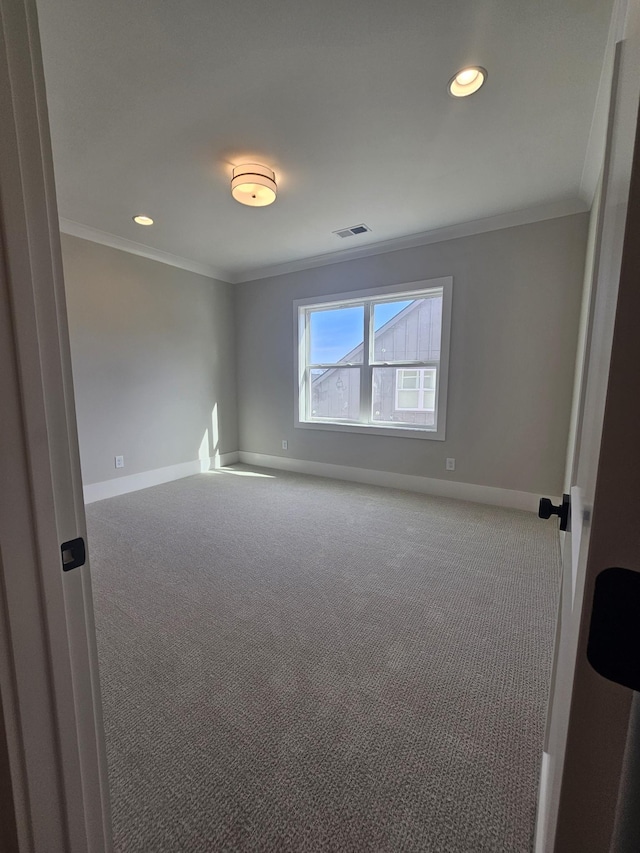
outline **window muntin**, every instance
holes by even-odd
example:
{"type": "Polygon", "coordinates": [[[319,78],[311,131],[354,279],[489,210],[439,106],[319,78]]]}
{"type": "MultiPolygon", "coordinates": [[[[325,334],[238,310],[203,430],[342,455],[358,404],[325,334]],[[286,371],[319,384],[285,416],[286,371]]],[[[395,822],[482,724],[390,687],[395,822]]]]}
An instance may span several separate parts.
{"type": "Polygon", "coordinates": [[[451,295],[451,279],[440,279],[427,286],[403,289],[398,287],[318,301],[302,300],[296,303],[296,324],[298,335],[297,371],[298,405],[296,426],[365,431],[443,439],[451,295]]]}

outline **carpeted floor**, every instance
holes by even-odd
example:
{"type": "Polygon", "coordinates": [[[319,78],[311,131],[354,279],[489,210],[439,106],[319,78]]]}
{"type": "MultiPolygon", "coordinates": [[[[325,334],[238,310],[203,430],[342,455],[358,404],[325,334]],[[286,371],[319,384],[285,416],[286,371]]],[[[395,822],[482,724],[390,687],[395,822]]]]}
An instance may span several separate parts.
{"type": "Polygon", "coordinates": [[[542,748],[559,570],[557,531],[531,514],[359,485],[237,466],[93,504],[87,508],[116,849],[119,853],[174,851],[341,851],[466,853],[530,851],[533,831],[537,777],[542,748]]]}

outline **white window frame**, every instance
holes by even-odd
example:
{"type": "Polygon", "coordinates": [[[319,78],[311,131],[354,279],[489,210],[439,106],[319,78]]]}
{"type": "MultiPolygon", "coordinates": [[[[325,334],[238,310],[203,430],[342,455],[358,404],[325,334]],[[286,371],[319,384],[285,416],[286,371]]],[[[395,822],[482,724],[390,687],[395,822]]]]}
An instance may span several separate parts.
{"type": "Polygon", "coordinates": [[[296,428],[439,440],[445,440],[449,369],[453,277],[432,279],[339,294],[322,295],[294,301],[295,421],[296,428]],[[361,398],[360,421],[312,419],[310,415],[308,376],[311,370],[319,367],[332,368],[337,365],[309,365],[310,338],[308,328],[309,310],[349,307],[365,302],[364,343],[364,360],[362,364],[342,365],[346,368],[357,367],[361,370],[361,398]],[[373,320],[371,307],[372,301],[388,298],[392,301],[404,295],[415,300],[421,293],[439,290],[442,294],[442,319],[440,361],[383,362],[374,360],[371,345],[373,320]],[[373,367],[387,367],[413,369],[436,367],[438,371],[435,410],[435,425],[427,426],[373,421],[371,413],[373,367]]]}
{"type": "Polygon", "coordinates": [[[410,368],[404,367],[398,367],[396,370],[396,376],[394,410],[399,411],[425,413],[430,413],[435,412],[435,403],[433,409],[420,404],[424,404],[424,395],[425,391],[432,392],[434,388],[425,388],[424,383],[424,379],[427,372],[433,372],[436,376],[436,390],[437,388],[437,381],[438,367],[414,367],[410,368]],[[400,374],[409,370],[417,371],[419,380],[418,386],[414,389],[401,388],[399,382],[400,374]],[[418,407],[411,407],[401,406],[398,401],[398,391],[418,391],[418,407]]]}

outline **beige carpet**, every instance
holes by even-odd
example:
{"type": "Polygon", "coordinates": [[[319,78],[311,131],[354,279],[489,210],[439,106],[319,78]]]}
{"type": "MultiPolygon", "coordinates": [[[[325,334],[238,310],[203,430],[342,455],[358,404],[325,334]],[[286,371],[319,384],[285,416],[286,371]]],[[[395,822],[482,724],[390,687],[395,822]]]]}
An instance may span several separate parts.
{"type": "Polygon", "coordinates": [[[89,505],[88,516],[116,851],[301,851],[423,851],[465,853],[530,851],[533,831],[537,777],[542,748],[559,568],[556,527],[525,513],[316,478],[234,467],[89,505]]]}

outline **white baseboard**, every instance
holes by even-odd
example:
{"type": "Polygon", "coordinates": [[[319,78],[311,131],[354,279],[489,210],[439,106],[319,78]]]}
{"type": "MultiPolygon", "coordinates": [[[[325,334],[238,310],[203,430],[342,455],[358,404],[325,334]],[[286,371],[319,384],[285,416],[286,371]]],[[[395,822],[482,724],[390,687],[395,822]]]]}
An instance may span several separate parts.
{"type": "Polygon", "coordinates": [[[219,454],[214,457],[195,460],[135,474],[122,476],[84,486],[84,500],[86,504],[179,479],[203,472],[233,464],[239,461],[239,455],[237,451],[223,454],[219,454]]]}
{"type": "MultiPolygon", "coordinates": [[[[374,485],[383,486],[432,495],[530,511],[538,511],[539,495],[531,493],[474,484],[325,463],[321,463],[244,451],[238,451],[134,474],[122,476],[84,486],[84,499],[86,504],[179,479],[239,462],[257,466],[374,485]]],[[[551,498],[558,503],[559,498],[551,498]]]]}
{"type": "Polygon", "coordinates": [[[244,451],[239,451],[239,462],[257,466],[362,483],[389,487],[442,497],[464,500],[503,507],[537,512],[540,496],[532,493],[481,485],[403,474],[325,463],[321,463],[244,451]]]}

